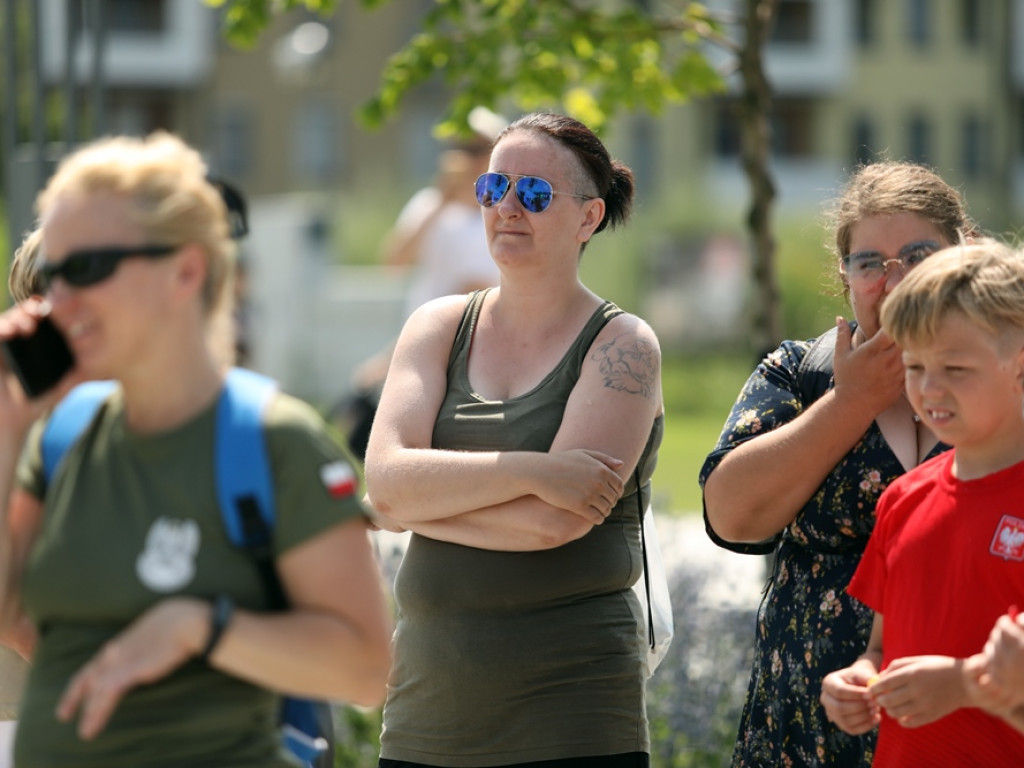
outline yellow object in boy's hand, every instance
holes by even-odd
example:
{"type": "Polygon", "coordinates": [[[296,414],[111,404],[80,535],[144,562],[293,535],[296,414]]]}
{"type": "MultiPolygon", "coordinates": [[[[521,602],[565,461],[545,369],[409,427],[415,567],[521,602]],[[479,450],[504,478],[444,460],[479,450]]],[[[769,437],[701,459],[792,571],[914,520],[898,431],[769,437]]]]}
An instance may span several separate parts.
{"type": "Polygon", "coordinates": [[[873,685],[880,679],[880,675],[876,674],[867,681],[866,685],[869,689],[873,685]]]}

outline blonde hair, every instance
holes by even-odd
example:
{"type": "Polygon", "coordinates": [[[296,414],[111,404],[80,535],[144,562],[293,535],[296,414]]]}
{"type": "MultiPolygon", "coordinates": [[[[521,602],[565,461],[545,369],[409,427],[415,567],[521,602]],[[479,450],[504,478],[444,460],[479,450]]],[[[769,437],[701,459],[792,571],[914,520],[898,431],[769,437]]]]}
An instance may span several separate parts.
{"type": "Polygon", "coordinates": [[[208,169],[198,152],[170,133],[159,131],[144,138],[122,136],[97,140],[64,158],[36,201],[40,219],[59,196],[67,194],[82,196],[109,194],[123,197],[129,202],[134,220],[151,243],[173,245],[197,244],[206,256],[207,272],[202,293],[203,306],[211,331],[211,339],[216,346],[234,346],[231,338],[221,338],[231,325],[236,247],[230,235],[228,212],[221,194],[207,179],[208,169]]]}
{"type": "Polygon", "coordinates": [[[26,234],[21,243],[14,253],[10,267],[8,279],[8,286],[11,297],[15,302],[20,303],[35,295],[40,293],[37,283],[37,275],[38,261],[42,239],[42,229],[37,227],[26,234]]]}
{"type": "Polygon", "coordinates": [[[1024,331],[1024,255],[993,239],[984,239],[971,244],[952,246],[936,253],[910,272],[886,299],[881,307],[881,323],[885,331],[901,346],[915,342],[927,342],[936,339],[941,322],[952,312],[959,312],[972,324],[998,338],[1010,333],[1024,331]]]}

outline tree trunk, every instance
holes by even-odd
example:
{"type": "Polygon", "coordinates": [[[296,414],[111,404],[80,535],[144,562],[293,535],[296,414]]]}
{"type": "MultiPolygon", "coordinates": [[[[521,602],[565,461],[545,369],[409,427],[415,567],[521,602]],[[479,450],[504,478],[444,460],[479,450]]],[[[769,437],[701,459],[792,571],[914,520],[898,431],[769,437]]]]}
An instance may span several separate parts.
{"type": "Polygon", "coordinates": [[[752,294],[750,317],[753,351],[759,356],[775,348],[781,339],[781,315],[775,269],[775,242],[772,224],[772,211],[776,191],[770,173],[772,90],[763,69],[763,50],[775,17],[778,0],[745,0],[745,40],[740,57],[742,92],[738,106],[741,135],[741,153],[744,170],[748,178],[752,196],[747,222],[752,241],[751,284],[752,294]]]}

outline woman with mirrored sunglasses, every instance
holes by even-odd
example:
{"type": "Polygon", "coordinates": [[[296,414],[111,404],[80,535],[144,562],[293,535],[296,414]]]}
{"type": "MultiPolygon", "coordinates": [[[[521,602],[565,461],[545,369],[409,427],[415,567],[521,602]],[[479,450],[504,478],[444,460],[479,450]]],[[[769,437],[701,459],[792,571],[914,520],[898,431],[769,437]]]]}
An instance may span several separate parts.
{"type": "Polygon", "coordinates": [[[380,766],[585,766],[596,768],[648,766],[649,748],[644,696],[645,624],[631,588],[641,568],[640,521],[662,432],[660,350],[649,325],[595,295],[578,278],[579,257],[594,234],[627,220],[633,197],[633,178],[585,125],[560,114],[530,114],[514,122],[497,138],[487,172],[476,183],[490,250],[502,276],[498,288],[435,300],[418,309],[401,332],[365,457],[368,495],[384,528],[413,532],[395,584],[399,618],[381,744],[380,766]]]}
{"type": "Polygon", "coordinates": [[[311,407],[281,392],[271,393],[261,420],[276,504],[270,564],[285,597],[273,595],[252,554],[230,544],[215,485],[214,448],[218,406],[228,373],[231,282],[235,252],[224,201],[208,180],[201,156],[175,137],[160,132],[144,139],[113,137],[85,146],[64,160],[38,199],[46,302],[32,299],[0,316],[0,339],[31,335],[46,308],[74,353],[74,368],[55,388],[29,400],[5,364],[0,367],[0,473],[5,535],[0,537],[0,634],[27,617],[36,633],[25,646],[33,663],[21,707],[15,750],[16,764],[130,766],[231,765],[266,768],[296,764],[282,750],[278,722],[280,692],[373,705],[382,698],[389,662],[390,621],[368,535],[367,515],[356,494],[354,467],[311,407]],[[110,379],[116,386],[51,473],[43,465],[44,411],[82,379],[110,379]]]}
{"type": "Polygon", "coordinates": [[[904,373],[901,352],[879,326],[880,305],[908,271],[940,249],[976,233],[959,194],[928,167],[910,163],[881,162],[859,168],[848,180],[827,216],[834,236],[833,266],[853,312],[853,321],[837,318],[835,328],[808,342],[788,340],[768,354],[746,382],[701,473],[707,532],[718,545],[746,554],[774,552],[774,570],[758,616],[753,668],[732,761],[733,768],[787,765],[867,768],[871,763],[875,734],[851,737],[829,722],[819,701],[822,679],[835,668],[845,668],[865,650],[871,627],[872,613],[845,592],[874,525],[874,507],[881,493],[893,479],[947,448],[915,416],[903,393],[904,373]]]}

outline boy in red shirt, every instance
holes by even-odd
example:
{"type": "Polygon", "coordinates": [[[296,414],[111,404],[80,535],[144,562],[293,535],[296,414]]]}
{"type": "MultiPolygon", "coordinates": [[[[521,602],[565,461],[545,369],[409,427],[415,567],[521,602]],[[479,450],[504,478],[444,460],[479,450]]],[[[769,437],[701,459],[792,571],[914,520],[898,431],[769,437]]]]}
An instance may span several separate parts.
{"type": "Polygon", "coordinates": [[[880,725],[874,768],[964,766],[1007,767],[1024,765],[1024,735],[1011,726],[1024,710],[1007,698],[983,697],[989,663],[982,652],[993,626],[1010,605],[1024,601],[1024,258],[994,240],[941,250],[909,274],[887,299],[881,310],[882,327],[903,350],[907,396],[922,424],[955,449],[924,463],[892,483],[879,500],[875,529],[848,591],[874,610],[874,623],[866,652],[852,665],[825,677],[821,700],[831,721],[850,734],[864,733],[880,725]]]}

